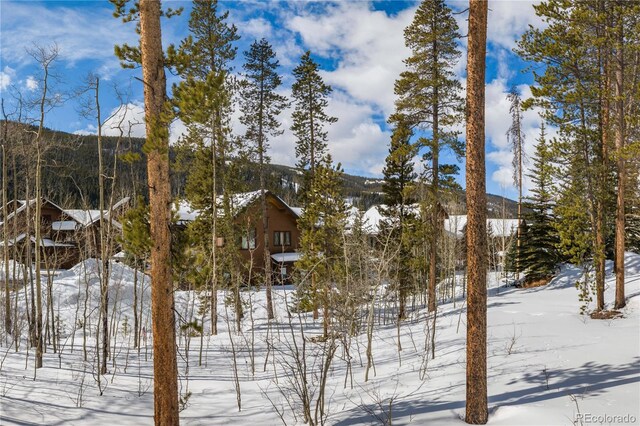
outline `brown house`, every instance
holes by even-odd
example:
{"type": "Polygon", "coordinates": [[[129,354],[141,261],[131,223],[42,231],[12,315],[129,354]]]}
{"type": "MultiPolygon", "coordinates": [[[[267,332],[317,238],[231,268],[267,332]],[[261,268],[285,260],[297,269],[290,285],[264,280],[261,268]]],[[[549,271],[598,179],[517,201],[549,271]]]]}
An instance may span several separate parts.
{"type": "MultiPolygon", "coordinates": [[[[299,259],[300,233],[297,227],[298,214],[280,198],[268,190],[266,194],[269,250],[272,263],[272,268],[276,282],[288,282],[292,272],[293,264],[299,259]]],[[[246,199],[243,206],[236,210],[236,221],[240,226],[242,233],[240,248],[240,253],[247,262],[253,261],[253,267],[258,273],[264,270],[264,231],[259,190],[252,193],[242,194],[246,199]]]]}
{"type": "MultiPolygon", "coordinates": [[[[66,269],[76,264],[81,260],[92,257],[100,257],[99,231],[100,227],[100,210],[64,209],[47,199],[43,197],[41,208],[41,241],[39,245],[41,251],[42,267],[49,269],[66,269]]],[[[7,245],[6,249],[4,241],[0,241],[0,250],[7,249],[11,259],[24,263],[32,263],[35,259],[36,242],[34,229],[36,199],[30,200],[17,200],[9,202],[7,217],[0,220],[0,234],[7,234],[7,245]]],[[[113,207],[112,212],[120,211],[128,202],[127,197],[113,207]]],[[[111,219],[111,225],[116,233],[120,232],[122,228],[118,221],[111,219]]],[[[104,212],[108,219],[109,214],[104,212]]]]}
{"type": "MultiPolygon", "coordinates": [[[[299,215],[297,211],[272,192],[266,191],[269,248],[275,282],[288,282],[291,276],[293,264],[299,259],[300,233],[297,227],[297,222],[299,215]]],[[[252,275],[260,274],[264,269],[264,230],[262,216],[260,191],[234,194],[231,200],[235,223],[239,226],[241,237],[237,244],[241,256],[247,265],[251,265],[252,275]]],[[[191,221],[197,216],[198,212],[189,209],[184,203],[179,209],[178,214],[182,223],[191,221]]]]}

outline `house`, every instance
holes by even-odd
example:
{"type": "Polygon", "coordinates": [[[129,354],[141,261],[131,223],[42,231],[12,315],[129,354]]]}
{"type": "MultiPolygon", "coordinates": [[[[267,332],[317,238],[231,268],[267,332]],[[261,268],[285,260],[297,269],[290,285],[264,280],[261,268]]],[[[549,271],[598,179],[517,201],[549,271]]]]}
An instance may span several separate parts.
{"type": "MultiPolygon", "coordinates": [[[[41,203],[40,228],[41,241],[39,245],[41,252],[42,267],[48,269],[66,269],[89,257],[100,257],[100,210],[66,209],[62,208],[49,199],[43,198],[41,203]]],[[[36,239],[34,230],[36,205],[36,199],[29,200],[15,200],[8,203],[8,213],[6,218],[2,217],[0,223],[0,232],[7,237],[7,249],[11,259],[25,263],[29,263],[35,260],[36,239]]],[[[124,209],[129,201],[125,198],[112,207],[110,223],[113,230],[119,233],[123,228],[113,217],[124,209]]],[[[5,242],[0,240],[0,249],[5,249],[5,242]]],[[[109,220],[110,212],[106,212],[102,215],[109,220]]]]}
{"type": "MultiPolygon", "coordinates": [[[[279,197],[270,191],[265,191],[267,206],[267,216],[269,235],[269,249],[272,265],[272,269],[276,282],[288,282],[291,276],[294,263],[300,258],[300,233],[296,225],[301,211],[291,207],[279,197]]],[[[261,191],[234,194],[231,198],[231,206],[235,223],[240,231],[239,241],[234,242],[238,247],[240,255],[247,265],[251,265],[252,275],[260,274],[265,269],[264,258],[265,248],[263,240],[264,230],[262,218],[261,191]]],[[[182,202],[177,205],[178,224],[186,225],[197,217],[199,211],[191,209],[187,203],[182,202]]],[[[220,237],[218,241],[219,246],[225,243],[220,237]]],[[[218,214],[223,214],[220,208],[218,214]]]]}

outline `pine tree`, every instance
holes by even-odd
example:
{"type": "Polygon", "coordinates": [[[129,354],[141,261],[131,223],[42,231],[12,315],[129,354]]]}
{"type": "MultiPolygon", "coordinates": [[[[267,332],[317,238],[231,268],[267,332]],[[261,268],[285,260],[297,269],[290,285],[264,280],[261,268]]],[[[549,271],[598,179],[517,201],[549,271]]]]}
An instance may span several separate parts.
{"type": "Polygon", "coordinates": [[[525,281],[529,282],[548,279],[556,271],[560,258],[557,248],[558,244],[558,237],[556,228],[554,224],[553,210],[554,206],[553,193],[553,178],[554,172],[552,164],[553,158],[547,143],[544,123],[542,123],[540,137],[537,144],[532,167],[528,176],[533,184],[530,194],[526,199],[524,207],[530,212],[524,215],[523,220],[526,224],[526,232],[523,232],[518,261],[519,267],[525,274],[525,281]]]}
{"type": "Polygon", "coordinates": [[[252,150],[257,156],[259,171],[261,198],[262,221],[264,232],[263,236],[264,252],[264,277],[266,290],[267,312],[268,319],[274,318],[271,290],[272,279],[271,258],[269,247],[269,224],[267,213],[265,164],[269,162],[268,151],[268,137],[282,134],[277,117],[288,104],[287,99],[276,92],[281,83],[281,79],[277,72],[279,64],[274,51],[265,38],[255,41],[244,54],[246,62],[243,66],[245,73],[245,79],[241,85],[241,101],[240,106],[243,114],[240,120],[247,128],[245,136],[245,140],[253,144],[252,150]]]}
{"type": "MultiPolygon", "coordinates": [[[[611,53],[612,37],[608,26],[611,20],[610,11],[603,2],[580,2],[575,4],[562,0],[550,0],[534,7],[538,15],[544,18],[548,25],[544,30],[530,29],[523,36],[519,43],[519,51],[526,60],[547,64],[543,74],[535,74],[536,86],[532,88],[533,102],[546,108],[545,119],[560,128],[560,137],[553,141],[563,167],[560,173],[565,176],[572,172],[571,178],[583,186],[584,192],[580,193],[573,190],[570,184],[560,188],[572,192],[565,197],[560,197],[558,202],[568,201],[569,205],[565,206],[565,217],[580,216],[586,209],[593,247],[590,251],[595,271],[595,282],[597,297],[597,310],[604,310],[605,249],[610,230],[606,218],[612,216],[612,192],[613,184],[610,172],[611,92],[609,85],[611,78],[611,53]],[[570,206],[583,210],[570,215],[567,210],[570,206]],[[576,197],[583,197],[581,203],[576,197]]],[[[566,244],[571,240],[571,236],[560,233],[561,244],[566,244]],[[570,238],[563,242],[564,235],[570,238]]],[[[582,247],[575,247],[576,252],[582,251],[582,247]]]]}
{"type": "Polygon", "coordinates": [[[340,286],[344,281],[343,259],[344,253],[342,236],[344,231],[346,215],[346,209],[344,200],[342,196],[342,171],[340,165],[333,167],[331,157],[328,153],[316,165],[314,177],[311,181],[311,186],[306,197],[307,203],[298,224],[301,233],[300,240],[301,251],[303,256],[296,266],[303,274],[298,296],[298,302],[303,301],[314,310],[314,320],[318,317],[317,311],[319,307],[323,306],[323,333],[327,336],[330,323],[330,314],[332,291],[334,285],[340,286]]]}
{"type": "Polygon", "coordinates": [[[193,152],[193,162],[188,170],[185,195],[192,207],[201,210],[199,221],[189,226],[197,228],[199,232],[190,232],[193,237],[200,237],[194,243],[207,254],[199,259],[210,261],[209,290],[211,294],[211,334],[217,334],[217,290],[223,283],[218,271],[231,267],[234,271],[239,263],[228,259],[237,254],[234,244],[225,244],[218,248],[218,237],[228,241],[236,241],[232,215],[231,195],[237,188],[234,155],[238,149],[235,138],[231,135],[230,119],[232,112],[233,82],[230,74],[233,70],[231,63],[235,58],[238,49],[232,44],[239,39],[236,26],[226,23],[230,12],[218,13],[218,0],[196,0],[189,18],[189,34],[178,47],[170,46],[167,57],[183,80],[172,88],[179,116],[187,126],[188,135],[182,142],[183,148],[193,152]],[[222,203],[218,200],[222,193],[222,203]]]}
{"type": "Polygon", "coordinates": [[[470,0],[468,41],[466,122],[467,148],[466,179],[468,222],[467,220],[467,256],[468,278],[467,309],[467,362],[466,385],[466,410],[465,421],[470,424],[486,424],[488,417],[487,394],[487,315],[486,292],[487,255],[486,230],[486,207],[484,106],[485,102],[485,69],[488,2],[483,0],[470,0]]]}
{"type": "Polygon", "coordinates": [[[456,172],[456,168],[446,165],[441,165],[439,161],[441,152],[448,148],[458,157],[464,155],[464,144],[458,140],[458,133],[450,127],[461,120],[463,101],[460,96],[461,86],[453,70],[461,54],[456,41],[460,37],[457,24],[444,0],[425,0],[420,4],[412,23],[405,31],[405,44],[412,50],[412,54],[405,62],[407,68],[396,82],[394,91],[398,97],[396,101],[396,111],[389,120],[393,123],[406,123],[409,127],[431,132],[430,137],[420,137],[417,144],[421,151],[427,150],[423,157],[427,163],[429,191],[424,210],[428,210],[429,224],[429,279],[428,300],[430,312],[436,310],[436,282],[437,246],[442,227],[443,211],[441,200],[444,190],[441,184],[448,176],[440,177],[448,172],[456,172]]]}
{"type": "MultiPolygon", "coordinates": [[[[145,108],[147,162],[150,208],[149,220],[151,241],[152,317],[154,360],[154,420],[157,425],[179,425],[178,394],[178,372],[177,367],[173,286],[171,266],[171,237],[170,233],[171,213],[170,209],[171,193],[169,174],[169,115],[166,94],[166,84],[164,56],[162,43],[160,18],[162,14],[161,3],[155,0],[141,0],[133,9],[126,9],[127,0],[111,0],[116,7],[115,16],[127,21],[132,20],[139,16],[140,47],[133,48],[126,45],[116,49],[121,59],[130,63],[139,62],[142,67],[145,108]]],[[[164,15],[171,15],[171,11],[167,11],[164,15]]]]}
{"type": "Polygon", "coordinates": [[[416,147],[410,143],[412,133],[410,129],[401,123],[393,132],[391,139],[391,144],[383,171],[384,181],[382,185],[385,207],[382,212],[385,218],[382,224],[381,234],[383,235],[382,240],[392,242],[398,259],[392,272],[397,280],[399,307],[398,320],[405,319],[405,308],[407,293],[411,286],[411,280],[414,275],[411,269],[412,265],[412,237],[416,227],[415,206],[415,187],[417,176],[414,170],[413,159],[416,153],[416,147]]]}
{"type": "Polygon", "coordinates": [[[319,73],[319,66],[311,57],[311,53],[308,51],[302,55],[300,64],[292,71],[296,80],[292,86],[292,95],[295,107],[292,115],[293,123],[291,128],[296,138],[296,155],[298,159],[298,167],[304,171],[308,171],[308,178],[312,180],[317,164],[325,158],[327,146],[327,132],[324,125],[336,123],[337,118],[329,116],[325,111],[328,105],[328,97],[332,91],[331,87],[325,83],[319,73]]]}

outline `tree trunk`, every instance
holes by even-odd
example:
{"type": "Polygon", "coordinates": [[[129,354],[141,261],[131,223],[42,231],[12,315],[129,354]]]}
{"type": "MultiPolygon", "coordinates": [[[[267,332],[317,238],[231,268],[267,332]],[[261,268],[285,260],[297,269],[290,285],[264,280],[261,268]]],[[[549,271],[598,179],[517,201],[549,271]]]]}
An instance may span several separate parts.
{"type": "Polygon", "coordinates": [[[467,149],[466,182],[468,219],[467,226],[467,255],[468,277],[467,314],[467,337],[466,414],[465,421],[470,424],[486,424],[488,417],[487,392],[486,347],[487,309],[486,302],[486,265],[487,261],[485,151],[484,113],[485,105],[485,69],[487,22],[488,2],[483,0],[470,0],[468,40],[466,130],[467,149]]]}
{"type": "Polygon", "coordinates": [[[150,208],[150,232],[152,243],[151,256],[152,300],[152,319],[154,362],[154,417],[156,425],[179,425],[175,322],[170,249],[171,197],[169,174],[169,142],[168,124],[161,116],[165,107],[166,95],[166,81],[164,69],[160,22],[161,8],[160,2],[155,0],[141,0],[139,4],[140,14],[140,40],[144,90],[146,129],[147,140],[146,145],[148,152],[147,160],[150,208]]]}
{"type": "Polygon", "coordinates": [[[617,196],[615,230],[615,265],[616,285],[615,300],[614,309],[620,309],[626,305],[625,296],[625,276],[624,263],[625,241],[625,195],[626,179],[625,160],[623,154],[624,147],[625,127],[624,96],[623,90],[624,78],[624,44],[623,13],[621,10],[617,30],[617,49],[615,62],[616,66],[615,77],[616,113],[615,139],[617,166],[617,179],[618,183],[617,196]]]}

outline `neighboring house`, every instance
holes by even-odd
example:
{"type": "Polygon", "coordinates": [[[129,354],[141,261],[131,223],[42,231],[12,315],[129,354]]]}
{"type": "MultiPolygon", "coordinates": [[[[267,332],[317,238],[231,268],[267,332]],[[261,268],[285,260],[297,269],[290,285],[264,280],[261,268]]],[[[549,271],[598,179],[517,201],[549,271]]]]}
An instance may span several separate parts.
{"type": "MultiPolygon", "coordinates": [[[[302,256],[299,251],[300,233],[297,227],[297,221],[299,217],[299,210],[291,207],[279,197],[270,191],[266,191],[268,230],[269,228],[269,250],[271,255],[272,269],[277,282],[288,282],[292,272],[293,264],[302,256]]],[[[240,239],[236,242],[239,252],[246,264],[251,265],[252,275],[259,274],[265,269],[264,258],[263,227],[260,191],[246,192],[231,196],[231,204],[235,222],[240,230],[240,239]]],[[[179,223],[184,224],[194,220],[198,216],[198,211],[191,209],[187,203],[182,202],[178,204],[177,213],[179,223]]],[[[222,209],[218,209],[219,214],[222,214],[222,209]]],[[[220,238],[219,244],[223,243],[220,238]]]]}
{"type": "MultiPolygon", "coordinates": [[[[495,269],[502,268],[505,264],[507,251],[517,232],[518,226],[518,219],[487,218],[487,232],[489,236],[489,256],[490,268],[495,269]]],[[[467,215],[451,215],[445,222],[445,229],[459,239],[463,238],[467,221],[467,215]]]]}
{"type": "MultiPolygon", "coordinates": [[[[41,251],[42,267],[50,269],[67,269],[84,259],[92,257],[100,257],[99,231],[100,227],[100,210],[63,209],[50,200],[43,198],[41,206],[41,241],[39,245],[41,251]]],[[[36,239],[33,227],[35,222],[36,199],[11,201],[8,205],[8,214],[0,223],[0,235],[6,232],[9,254],[10,258],[26,264],[30,253],[32,263],[35,259],[36,239]]],[[[112,207],[112,217],[120,213],[126,206],[129,199],[125,198],[112,207]]],[[[112,228],[115,233],[120,234],[122,228],[119,222],[112,218],[111,222],[112,228]]],[[[0,243],[0,249],[4,249],[4,239],[0,243]]],[[[104,216],[109,221],[109,212],[105,212],[104,216]]],[[[117,243],[114,238],[113,245],[117,243]]]]}

